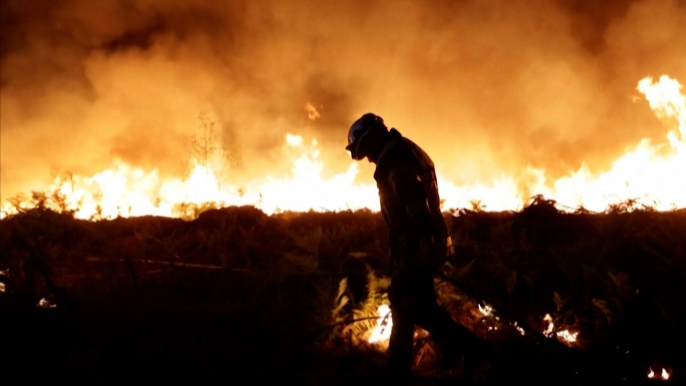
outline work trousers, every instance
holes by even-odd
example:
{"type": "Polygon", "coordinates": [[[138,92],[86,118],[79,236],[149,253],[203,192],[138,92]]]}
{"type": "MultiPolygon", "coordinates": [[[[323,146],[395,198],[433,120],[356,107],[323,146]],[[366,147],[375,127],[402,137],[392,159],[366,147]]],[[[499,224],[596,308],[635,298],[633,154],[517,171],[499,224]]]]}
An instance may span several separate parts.
{"type": "Polygon", "coordinates": [[[399,267],[393,269],[389,294],[390,306],[392,313],[393,324],[389,347],[390,361],[391,370],[398,374],[409,374],[414,359],[413,344],[415,325],[427,330],[444,355],[466,354],[479,344],[478,339],[467,329],[454,321],[447,311],[438,305],[434,285],[433,269],[427,267],[423,268],[408,269],[404,267],[399,267]]]}

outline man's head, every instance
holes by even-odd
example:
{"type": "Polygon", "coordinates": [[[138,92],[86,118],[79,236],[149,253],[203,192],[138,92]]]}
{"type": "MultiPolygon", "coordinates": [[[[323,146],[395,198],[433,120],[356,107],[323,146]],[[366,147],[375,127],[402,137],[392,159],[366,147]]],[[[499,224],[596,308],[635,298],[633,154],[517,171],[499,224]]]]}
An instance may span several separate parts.
{"type": "Polygon", "coordinates": [[[368,156],[372,162],[375,157],[375,152],[379,151],[379,140],[388,133],[388,129],[385,125],[382,118],[372,113],[367,113],[353,123],[348,134],[348,144],[346,148],[350,153],[351,157],[355,160],[361,160],[368,156]]]}

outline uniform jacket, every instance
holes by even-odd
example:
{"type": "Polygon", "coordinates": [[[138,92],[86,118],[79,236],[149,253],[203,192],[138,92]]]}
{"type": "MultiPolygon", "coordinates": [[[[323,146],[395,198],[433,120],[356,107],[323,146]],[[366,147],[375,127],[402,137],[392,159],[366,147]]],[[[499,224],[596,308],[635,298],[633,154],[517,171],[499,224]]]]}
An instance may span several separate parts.
{"type": "Polygon", "coordinates": [[[443,254],[448,236],[448,230],[440,208],[440,200],[433,160],[417,145],[395,129],[390,129],[390,141],[382,150],[376,162],[377,166],[374,175],[379,192],[382,214],[389,228],[389,239],[392,252],[397,255],[399,251],[410,251],[419,250],[422,240],[431,240],[439,254],[443,254]]]}

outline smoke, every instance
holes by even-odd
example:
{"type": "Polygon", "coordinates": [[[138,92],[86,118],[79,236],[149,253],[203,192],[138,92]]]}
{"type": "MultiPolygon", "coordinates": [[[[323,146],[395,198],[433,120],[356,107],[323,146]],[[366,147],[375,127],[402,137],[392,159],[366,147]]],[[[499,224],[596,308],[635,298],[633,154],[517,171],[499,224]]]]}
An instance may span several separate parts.
{"type": "MultiPolygon", "coordinates": [[[[493,1],[489,0],[375,1],[350,0],[337,2],[301,1],[63,0],[3,0],[0,26],[1,198],[43,187],[59,170],[85,174],[96,173],[118,159],[168,175],[184,173],[184,163],[192,151],[192,138],[211,122],[216,138],[229,155],[228,179],[238,183],[252,177],[286,172],[282,149],[286,132],[318,139],[328,175],[346,169],[350,161],[343,149],[348,127],[359,116],[371,110],[428,150],[441,173],[458,183],[485,182],[502,174],[518,175],[529,165],[547,170],[552,178],[563,175],[585,163],[598,171],[644,137],[661,142],[667,130],[657,122],[635,88],[639,78],[668,74],[686,83],[686,47],[680,37],[686,36],[686,2],[680,0],[650,1],[618,0],[595,2],[576,0],[493,1]],[[312,121],[305,107],[309,102],[321,116],[312,121]]],[[[371,181],[365,173],[357,178],[371,181]]]]}

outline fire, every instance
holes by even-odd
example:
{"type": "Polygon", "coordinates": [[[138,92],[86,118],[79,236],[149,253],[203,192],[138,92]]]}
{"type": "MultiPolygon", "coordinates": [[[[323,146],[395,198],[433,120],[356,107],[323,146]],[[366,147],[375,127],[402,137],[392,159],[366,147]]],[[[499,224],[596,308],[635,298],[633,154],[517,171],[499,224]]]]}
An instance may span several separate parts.
{"type": "MultiPolygon", "coordinates": [[[[662,368],[662,371],[660,377],[662,380],[666,381],[670,379],[670,373],[664,368],[662,368]]],[[[658,379],[653,369],[651,368],[649,368],[649,372],[647,376],[650,379],[658,379]]]]}
{"type": "MultiPolygon", "coordinates": [[[[256,178],[240,186],[232,183],[231,176],[224,176],[216,162],[193,160],[190,172],[186,178],[162,177],[156,168],[148,171],[115,159],[110,168],[92,176],[70,175],[58,177],[44,192],[46,199],[17,198],[4,201],[0,210],[0,219],[35,206],[41,201],[43,205],[58,211],[69,211],[82,220],[149,215],[176,217],[193,217],[197,208],[237,205],[252,205],[269,214],[287,211],[334,211],[365,208],[379,211],[377,188],[372,184],[354,183],[358,170],[356,162],[351,162],[347,170],[327,178],[321,177],[326,166],[319,158],[320,152],[317,141],[313,139],[308,145],[302,135],[286,134],[284,152],[291,158],[292,168],[289,174],[256,178]]],[[[630,200],[638,206],[644,205],[660,211],[686,207],[686,180],[683,176],[686,169],[686,99],[681,92],[682,87],[677,80],[662,75],[657,83],[650,78],[639,80],[637,90],[643,94],[657,117],[672,126],[664,143],[652,144],[647,140],[640,141],[633,149],[615,161],[611,169],[603,173],[593,174],[585,164],[576,171],[556,180],[549,180],[545,171],[531,167],[522,172],[535,182],[526,187],[527,194],[540,195],[556,201],[564,211],[581,207],[593,211],[605,211],[611,206],[630,200]]],[[[439,175],[438,179],[445,209],[478,207],[489,210],[520,210],[529,197],[524,195],[514,176],[504,176],[489,184],[479,182],[469,185],[457,185],[439,175]]],[[[310,119],[319,119],[323,111],[308,103],[304,108],[310,119]]]]}
{"type": "Polygon", "coordinates": [[[577,332],[569,332],[571,331],[564,329],[566,330],[561,330],[557,332],[557,335],[558,339],[564,342],[569,343],[573,343],[577,341],[577,338],[579,333],[577,332]]]}
{"type": "Polygon", "coordinates": [[[378,307],[377,311],[378,317],[377,324],[372,331],[371,335],[367,341],[372,344],[385,342],[389,341],[392,328],[393,325],[392,320],[392,315],[389,306],[383,304],[378,307]]]}
{"type": "Polygon", "coordinates": [[[668,380],[670,377],[670,375],[665,368],[662,369],[662,373],[661,375],[663,379],[664,380],[668,380]]]}
{"type": "Polygon", "coordinates": [[[515,322],[512,324],[521,335],[524,336],[526,335],[525,330],[521,327],[519,326],[517,322],[515,322]]]}
{"type": "MultiPolygon", "coordinates": [[[[147,171],[118,161],[109,169],[90,177],[75,175],[58,177],[46,191],[48,197],[58,197],[58,202],[46,202],[46,206],[59,211],[73,211],[76,218],[93,219],[152,215],[172,217],[183,217],[188,215],[183,208],[190,205],[219,207],[233,205],[253,205],[268,214],[284,211],[306,211],[310,210],[329,211],[368,208],[379,210],[375,187],[371,185],[354,186],[353,181],[357,173],[357,164],[351,164],[347,171],[327,179],[320,177],[325,165],[318,160],[319,154],[316,140],[307,148],[301,136],[286,134],[285,151],[299,151],[301,155],[294,160],[291,174],[277,178],[269,176],[243,187],[221,184],[218,178],[218,168],[196,162],[187,179],[172,178],[161,179],[157,170],[147,171]]],[[[6,201],[2,207],[2,217],[15,213],[20,209],[27,209],[33,206],[30,200],[23,200],[15,205],[6,201]]]]}
{"type": "Polygon", "coordinates": [[[37,307],[42,308],[56,308],[57,306],[46,299],[45,298],[41,298],[38,303],[37,306],[37,307]]]}
{"type": "MultiPolygon", "coordinates": [[[[651,145],[648,140],[642,140],[634,149],[615,161],[609,171],[594,176],[584,164],[573,174],[549,183],[544,170],[530,168],[525,172],[536,181],[529,189],[534,194],[540,194],[568,208],[577,208],[582,206],[586,209],[596,211],[604,211],[611,205],[630,200],[660,210],[670,210],[686,206],[686,196],[681,193],[686,190],[686,180],[683,176],[686,169],[686,98],[680,92],[682,87],[677,80],[662,76],[656,84],[649,76],[639,81],[637,89],[644,94],[656,116],[675,127],[667,133],[667,143],[651,145]]],[[[503,177],[491,186],[477,184],[469,187],[453,185],[448,181],[440,181],[442,195],[447,199],[446,206],[450,208],[459,207],[470,207],[472,200],[479,200],[490,210],[517,210],[525,198],[519,195],[514,178],[503,177]]]]}
{"type": "Polygon", "coordinates": [[[543,319],[546,324],[547,324],[543,332],[543,335],[549,338],[556,337],[562,343],[569,345],[576,344],[579,333],[577,332],[571,332],[570,330],[566,329],[555,331],[555,327],[552,316],[550,314],[546,314],[543,319]]]}
{"type": "Polygon", "coordinates": [[[546,337],[550,338],[551,337],[555,334],[554,331],[554,325],[553,320],[550,314],[546,314],[544,317],[544,321],[547,322],[547,326],[543,333],[546,337]]]}
{"type": "Polygon", "coordinates": [[[478,304],[478,308],[483,317],[492,317],[493,315],[494,310],[491,306],[486,303],[485,302],[483,308],[481,304],[478,304]]]}

